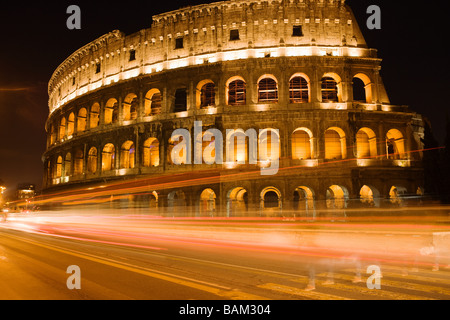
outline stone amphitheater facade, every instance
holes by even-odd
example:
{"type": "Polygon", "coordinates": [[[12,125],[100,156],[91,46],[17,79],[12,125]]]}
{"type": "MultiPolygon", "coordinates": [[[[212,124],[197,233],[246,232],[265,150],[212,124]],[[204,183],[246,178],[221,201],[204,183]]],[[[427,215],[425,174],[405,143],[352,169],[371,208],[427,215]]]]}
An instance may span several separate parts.
{"type": "MultiPolygon", "coordinates": [[[[415,195],[422,191],[421,140],[423,134],[422,117],[406,107],[391,104],[380,75],[381,61],[375,49],[368,48],[354,15],[344,0],[232,0],[188,7],[154,16],[151,27],[129,35],[113,31],[77,50],[56,69],[48,84],[50,114],[45,126],[48,134],[47,148],[44,154],[44,193],[132,181],[147,181],[147,188],[140,188],[138,193],[111,196],[111,200],[130,206],[148,207],[152,210],[170,210],[189,215],[245,216],[254,214],[310,216],[325,210],[340,211],[352,208],[393,206],[403,203],[406,195],[415,195]],[[180,127],[192,134],[191,142],[200,141],[203,162],[174,164],[172,151],[180,142],[171,136],[180,127]],[[228,142],[227,130],[235,130],[233,156],[222,163],[206,163],[211,154],[211,143],[202,134],[213,128],[221,131],[228,142]],[[257,152],[256,162],[250,163],[250,137],[244,134],[249,129],[256,131],[259,144],[265,131],[264,143],[276,149],[278,170],[274,175],[261,175],[259,169],[276,160],[257,152]],[[194,131],[197,122],[202,124],[200,137],[194,131]],[[208,180],[208,173],[217,178],[208,180]]],[[[193,157],[193,147],[183,157],[193,157]]],[[[230,145],[223,142],[224,153],[230,145]]]]}

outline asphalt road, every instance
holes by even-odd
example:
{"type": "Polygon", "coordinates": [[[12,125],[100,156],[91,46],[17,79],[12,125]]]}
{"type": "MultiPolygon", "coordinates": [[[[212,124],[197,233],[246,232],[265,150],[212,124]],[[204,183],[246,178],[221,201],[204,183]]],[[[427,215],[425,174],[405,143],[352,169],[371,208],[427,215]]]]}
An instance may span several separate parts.
{"type": "Polygon", "coordinates": [[[352,299],[397,300],[450,299],[450,270],[445,259],[440,262],[439,270],[433,270],[435,262],[431,255],[417,253],[417,249],[426,249],[433,232],[447,232],[447,226],[424,226],[412,229],[408,223],[392,226],[384,224],[370,225],[339,222],[315,223],[305,222],[267,221],[231,222],[219,220],[156,219],[140,216],[115,216],[109,217],[69,215],[63,218],[41,215],[37,217],[13,217],[0,225],[0,299],[5,300],[203,300],[341,300],[352,299]],[[382,274],[367,272],[368,265],[378,267],[382,274]],[[369,281],[373,286],[379,280],[380,288],[369,288],[369,281]],[[71,266],[77,266],[77,273],[67,269],[71,266]],[[78,283],[81,288],[68,288],[78,283]],[[311,280],[314,271],[314,288],[311,280]]]}

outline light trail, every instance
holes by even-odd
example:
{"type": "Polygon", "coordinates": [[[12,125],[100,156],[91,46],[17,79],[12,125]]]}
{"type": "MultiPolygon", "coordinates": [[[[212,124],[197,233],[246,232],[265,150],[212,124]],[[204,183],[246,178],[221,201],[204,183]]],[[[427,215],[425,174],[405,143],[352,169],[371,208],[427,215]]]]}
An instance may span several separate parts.
{"type": "MultiPolygon", "coordinates": [[[[106,203],[110,199],[95,199],[101,197],[106,197],[137,194],[144,194],[159,190],[193,186],[254,179],[264,179],[266,176],[261,176],[259,167],[258,169],[232,173],[226,173],[229,169],[199,170],[177,174],[165,174],[158,176],[140,178],[118,182],[100,183],[96,186],[92,186],[88,188],[79,188],[35,197],[31,200],[34,205],[42,205],[55,202],[62,203],[67,206],[72,205],[99,203],[106,203]]],[[[315,168],[328,166],[346,162],[350,162],[362,159],[374,159],[387,157],[385,155],[380,155],[361,158],[353,158],[330,161],[319,163],[315,168]]],[[[284,176],[292,174],[291,170],[311,168],[307,165],[298,165],[279,168],[277,176],[284,176]]],[[[442,149],[446,147],[437,147],[434,148],[415,150],[404,152],[402,154],[422,152],[442,149]]],[[[11,205],[22,206],[26,204],[24,201],[12,201],[11,205]]]]}
{"type": "Polygon", "coordinates": [[[295,256],[308,259],[326,259],[351,263],[355,261],[366,262],[374,261],[407,266],[412,265],[426,267],[438,266],[446,267],[450,251],[450,246],[428,254],[422,254],[432,244],[435,232],[450,234],[450,226],[429,224],[425,225],[379,223],[375,224],[329,223],[298,223],[280,224],[278,220],[268,220],[248,222],[237,220],[230,222],[212,219],[199,220],[183,218],[136,219],[132,216],[118,217],[99,216],[89,217],[60,217],[59,221],[50,217],[31,218],[25,216],[6,223],[3,227],[65,239],[154,250],[168,250],[151,244],[156,242],[176,245],[182,247],[188,245],[197,247],[204,246],[212,248],[264,253],[287,256],[295,256]]]}

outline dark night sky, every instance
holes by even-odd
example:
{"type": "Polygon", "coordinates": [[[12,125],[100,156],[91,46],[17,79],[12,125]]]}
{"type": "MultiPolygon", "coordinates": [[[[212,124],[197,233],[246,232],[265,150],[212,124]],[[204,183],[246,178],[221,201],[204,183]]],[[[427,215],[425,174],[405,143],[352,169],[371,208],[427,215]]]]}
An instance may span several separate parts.
{"type": "MultiPolygon", "coordinates": [[[[44,126],[48,114],[47,95],[47,83],[56,67],[76,50],[106,33],[117,29],[129,34],[150,27],[152,15],[191,5],[214,1],[186,0],[155,1],[60,1],[53,3],[37,1],[27,3],[16,1],[0,5],[0,28],[1,32],[0,63],[0,178],[10,190],[15,189],[18,183],[29,182],[41,186],[43,171],[41,157],[45,150],[46,136],[44,126]],[[67,30],[66,25],[66,8],[73,3],[81,6],[82,30],[67,30]]],[[[450,88],[449,77],[444,75],[449,71],[448,52],[446,48],[447,33],[446,16],[447,8],[438,5],[418,6],[418,2],[402,0],[347,0],[355,14],[369,47],[378,49],[378,56],[383,59],[381,74],[392,104],[409,105],[411,110],[422,114],[431,120],[434,134],[442,146],[444,139],[445,120],[449,103],[445,97],[450,88]],[[367,15],[366,10],[370,4],[377,4],[382,10],[382,30],[368,30],[366,26],[367,15]]]]}

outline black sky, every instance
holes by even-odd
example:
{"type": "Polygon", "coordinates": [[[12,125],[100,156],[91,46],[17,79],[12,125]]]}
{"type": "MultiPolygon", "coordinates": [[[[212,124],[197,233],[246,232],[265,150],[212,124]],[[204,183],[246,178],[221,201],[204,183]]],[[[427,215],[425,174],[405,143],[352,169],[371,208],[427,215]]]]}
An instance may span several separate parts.
{"type": "MultiPolygon", "coordinates": [[[[45,150],[46,136],[44,126],[48,114],[47,95],[47,84],[53,72],[70,54],[91,41],[113,30],[119,30],[129,34],[150,27],[152,15],[191,5],[215,1],[185,0],[175,0],[153,1],[94,1],[22,2],[16,1],[0,5],[0,28],[1,32],[0,59],[0,177],[5,183],[9,190],[15,189],[18,183],[29,182],[41,186],[43,171],[41,157],[45,150]],[[69,16],[66,12],[67,6],[77,4],[81,9],[81,30],[67,30],[66,21],[69,16]]],[[[449,108],[449,102],[446,97],[450,87],[449,78],[446,74],[449,70],[449,61],[447,47],[447,7],[436,5],[416,5],[420,2],[396,0],[347,0],[355,14],[369,47],[378,49],[378,56],[383,59],[381,74],[392,104],[409,105],[411,110],[430,118],[436,138],[443,145],[445,121],[449,108]],[[371,3],[381,7],[382,17],[381,30],[368,30],[366,26],[367,8],[371,3]]]]}

